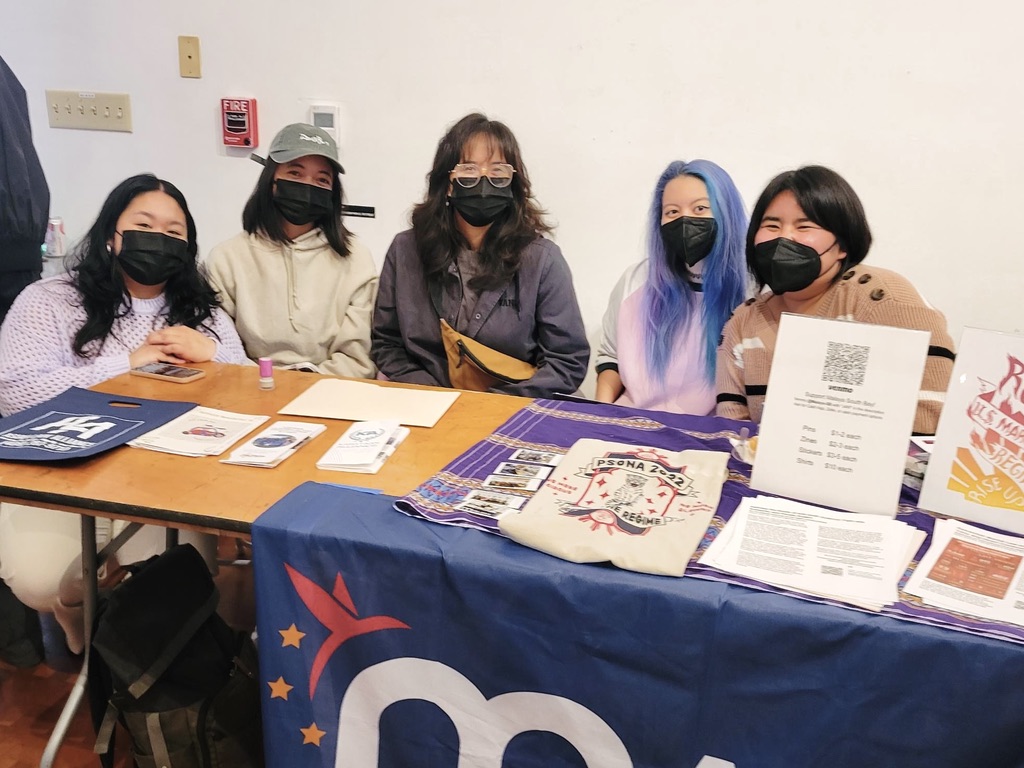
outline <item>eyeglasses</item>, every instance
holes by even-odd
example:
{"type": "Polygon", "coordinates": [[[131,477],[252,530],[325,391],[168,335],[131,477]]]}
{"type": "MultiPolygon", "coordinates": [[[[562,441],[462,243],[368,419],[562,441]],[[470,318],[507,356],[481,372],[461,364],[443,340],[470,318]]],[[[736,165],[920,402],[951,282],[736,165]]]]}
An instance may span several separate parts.
{"type": "Polygon", "coordinates": [[[516,169],[508,163],[497,163],[486,166],[486,174],[481,166],[475,163],[459,163],[452,170],[453,178],[462,188],[473,188],[479,183],[481,176],[486,175],[493,186],[499,188],[504,188],[510,185],[516,169]]]}

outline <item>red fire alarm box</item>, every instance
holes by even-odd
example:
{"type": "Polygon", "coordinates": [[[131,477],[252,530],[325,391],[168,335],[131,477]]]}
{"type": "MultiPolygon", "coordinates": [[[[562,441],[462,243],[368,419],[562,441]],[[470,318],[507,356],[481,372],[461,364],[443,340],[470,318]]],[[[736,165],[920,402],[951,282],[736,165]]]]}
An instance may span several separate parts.
{"type": "Polygon", "coordinates": [[[255,99],[243,99],[225,98],[221,100],[223,145],[231,147],[258,147],[257,103],[255,99]]]}

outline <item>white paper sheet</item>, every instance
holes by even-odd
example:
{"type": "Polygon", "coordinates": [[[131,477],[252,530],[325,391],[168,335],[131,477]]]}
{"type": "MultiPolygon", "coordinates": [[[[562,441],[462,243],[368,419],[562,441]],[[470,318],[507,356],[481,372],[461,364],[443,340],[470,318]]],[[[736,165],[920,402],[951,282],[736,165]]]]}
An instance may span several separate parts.
{"type": "Polygon", "coordinates": [[[131,446],[162,452],[194,457],[219,455],[251,431],[268,420],[268,416],[236,413],[199,406],[179,417],[129,442],[131,446]]]}
{"type": "Polygon", "coordinates": [[[1024,625],[1024,539],[991,532],[954,520],[936,520],[930,548],[908,581],[905,591],[919,596],[928,605],[1006,623],[1024,625]]]}
{"type": "Polygon", "coordinates": [[[897,507],[904,468],[930,336],[928,332],[787,314],[782,317],[770,375],[750,487],[849,511],[894,516],[897,507]]]}
{"type": "Polygon", "coordinates": [[[279,414],[358,421],[393,420],[407,426],[433,427],[460,395],[457,390],[443,391],[381,386],[370,382],[360,382],[330,378],[324,378],[315,382],[303,393],[279,410],[279,414]]]}
{"type": "Polygon", "coordinates": [[[700,558],[702,564],[769,584],[847,602],[873,610],[897,601],[897,583],[922,539],[916,530],[902,522],[879,516],[837,512],[778,498],[761,496],[755,499],[744,499],[724,528],[700,558]]]}

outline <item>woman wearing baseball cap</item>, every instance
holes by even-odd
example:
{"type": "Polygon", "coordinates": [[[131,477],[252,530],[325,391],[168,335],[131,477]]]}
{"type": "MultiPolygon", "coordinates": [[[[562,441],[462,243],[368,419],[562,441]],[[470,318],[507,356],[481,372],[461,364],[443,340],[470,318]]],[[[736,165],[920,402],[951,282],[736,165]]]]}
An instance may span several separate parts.
{"type": "Polygon", "coordinates": [[[324,130],[300,122],[283,128],[274,139],[263,171],[243,211],[243,232],[214,248],[206,261],[211,283],[218,292],[224,309],[232,316],[249,358],[270,357],[277,366],[315,370],[322,373],[361,378],[373,377],[375,370],[369,355],[371,316],[377,291],[377,269],[368,250],[341,222],[342,191],[337,143],[324,130]]]}

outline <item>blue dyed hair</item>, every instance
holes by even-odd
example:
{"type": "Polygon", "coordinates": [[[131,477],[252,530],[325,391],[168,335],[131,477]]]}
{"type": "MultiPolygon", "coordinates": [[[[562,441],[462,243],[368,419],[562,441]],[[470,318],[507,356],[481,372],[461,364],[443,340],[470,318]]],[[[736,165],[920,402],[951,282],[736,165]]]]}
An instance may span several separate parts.
{"type": "Polygon", "coordinates": [[[746,297],[750,282],[745,257],[745,237],[748,221],[741,196],[730,176],[715,163],[706,160],[672,161],[659,178],[650,205],[647,239],[649,267],[644,293],[643,341],[649,368],[663,381],[678,338],[689,327],[696,305],[695,293],[686,280],[678,277],[669,266],[661,234],[662,198],[667,184],[679,176],[688,175],[699,178],[706,186],[713,216],[717,224],[717,235],[711,251],[703,262],[702,272],[705,376],[714,384],[717,349],[724,325],[733,311],[746,297]]]}

